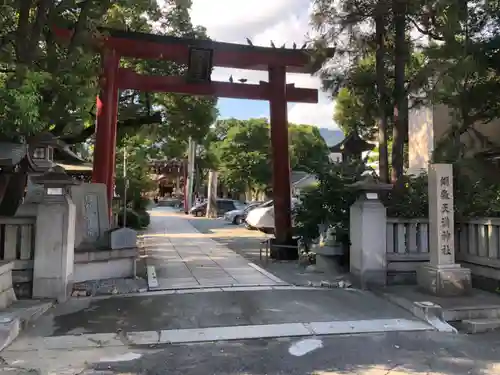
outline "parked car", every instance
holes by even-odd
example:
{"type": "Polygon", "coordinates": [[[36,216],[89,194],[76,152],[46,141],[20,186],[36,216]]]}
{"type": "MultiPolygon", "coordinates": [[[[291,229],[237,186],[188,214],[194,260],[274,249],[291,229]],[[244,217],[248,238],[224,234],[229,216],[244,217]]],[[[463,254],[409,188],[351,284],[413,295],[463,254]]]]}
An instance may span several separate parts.
{"type": "MultiPolygon", "coordinates": [[[[269,201],[249,212],[245,220],[248,229],[256,229],[260,231],[265,233],[270,234],[274,233],[274,201],[269,201]]],[[[298,199],[292,198],[291,204],[292,210],[299,203],[298,199]]]]}
{"type": "MultiPolygon", "coordinates": [[[[270,201],[265,202],[260,205],[253,210],[252,211],[256,210],[255,209],[259,209],[271,207],[273,206],[273,200],[268,200],[270,201]]],[[[244,221],[245,227],[249,230],[257,230],[257,228],[249,224],[248,220],[249,212],[246,216],[244,221]]],[[[253,220],[252,217],[250,220],[254,221],[253,220]]]]}
{"type": "MultiPolygon", "coordinates": [[[[230,211],[240,209],[244,209],[245,205],[239,201],[235,200],[227,199],[216,199],[217,209],[217,216],[221,216],[230,211]]],[[[205,216],[207,208],[208,202],[203,202],[203,203],[196,205],[192,207],[189,213],[194,216],[205,216]]]]}
{"type": "Polygon", "coordinates": [[[232,224],[239,225],[243,223],[244,223],[246,217],[249,212],[254,209],[258,207],[263,203],[261,202],[252,202],[247,205],[244,209],[239,209],[230,211],[225,213],[223,218],[227,221],[231,222],[232,224]]]}

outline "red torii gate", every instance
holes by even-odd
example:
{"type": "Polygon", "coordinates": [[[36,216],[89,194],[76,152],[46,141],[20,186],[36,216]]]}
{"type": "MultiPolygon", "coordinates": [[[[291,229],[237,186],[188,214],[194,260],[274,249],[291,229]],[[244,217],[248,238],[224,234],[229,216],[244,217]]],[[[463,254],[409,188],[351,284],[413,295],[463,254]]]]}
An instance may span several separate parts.
{"type": "MultiPolygon", "coordinates": [[[[245,99],[266,100],[270,101],[271,138],[273,165],[273,190],[275,214],[275,235],[278,243],[286,243],[291,241],[291,196],[287,109],[287,102],[318,103],[318,90],[295,88],[293,84],[286,84],[286,73],[308,73],[307,68],[309,58],[305,50],[265,47],[216,42],[207,40],[198,40],[106,29],[96,44],[100,50],[102,61],[101,93],[97,99],[97,120],[93,170],[93,182],[107,184],[108,202],[113,198],[118,101],[118,90],[133,89],[144,91],[151,91],[245,99]],[[215,82],[195,83],[186,81],[185,77],[167,76],[147,76],[138,74],[131,70],[119,67],[121,57],[148,59],[161,59],[188,65],[192,48],[197,48],[211,51],[213,67],[220,67],[268,71],[270,81],[257,84],[248,84],[228,82],[215,82]]],[[[55,35],[67,41],[72,37],[73,30],[54,28],[55,35]]]]}

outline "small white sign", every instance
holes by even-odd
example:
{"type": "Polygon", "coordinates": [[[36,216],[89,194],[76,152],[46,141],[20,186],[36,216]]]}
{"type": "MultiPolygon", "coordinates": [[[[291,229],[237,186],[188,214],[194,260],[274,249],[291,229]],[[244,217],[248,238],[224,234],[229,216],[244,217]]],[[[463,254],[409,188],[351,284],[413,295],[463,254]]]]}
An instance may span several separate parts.
{"type": "Polygon", "coordinates": [[[46,190],[46,194],[49,195],[63,195],[64,191],[63,188],[47,188],[46,190]]]}

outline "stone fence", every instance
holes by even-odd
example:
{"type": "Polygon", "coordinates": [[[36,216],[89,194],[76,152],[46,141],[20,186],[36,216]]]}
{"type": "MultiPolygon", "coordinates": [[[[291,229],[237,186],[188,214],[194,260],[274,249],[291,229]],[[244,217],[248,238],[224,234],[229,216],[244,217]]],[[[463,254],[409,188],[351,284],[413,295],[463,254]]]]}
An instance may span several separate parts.
{"type": "MultiPolygon", "coordinates": [[[[455,223],[455,240],[456,260],[465,267],[469,268],[475,278],[485,278],[500,281],[500,218],[479,218],[455,223]]],[[[393,283],[414,281],[415,273],[420,264],[430,261],[429,238],[429,223],[428,219],[387,218],[387,241],[386,245],[388,280],[393,283]]]]}
{"type": "Polygon", "coordinates": [[[12,277],[18,297],[28,297],[31,293],[31,288],[33,277],[35,227],[36,217],[0,217],[0,261],[13,261],[12,277]]]}

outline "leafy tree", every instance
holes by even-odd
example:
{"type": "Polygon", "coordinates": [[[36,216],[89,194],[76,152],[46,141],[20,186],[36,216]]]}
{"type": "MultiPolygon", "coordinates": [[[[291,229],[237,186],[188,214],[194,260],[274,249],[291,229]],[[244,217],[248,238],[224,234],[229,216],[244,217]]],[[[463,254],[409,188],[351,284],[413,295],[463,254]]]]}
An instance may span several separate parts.
{"type": "Polygon", "coordinates": [[[328,0],[315,0],[312,21],[319,35],[314,41],[315,52],[324,63],[320,71],[325,85],[340,102],[336,110],[339,123],[345,122],[348,129],[358,126],[358,131],[362,136],[371,138],[373,134],[378,132],[380,148],[381,175],[384,181],[392,164],[391,180],[395,182],[401,178],[405,159],[405,144],[408,139],[408,112],[410,107],[418,106],[428,100],[429,85],[428,80],[434,73],[434,67],[415,40],[410,40],[410,29],[425,27],[424,10],[433,1],[381,0],[348,0],[338,3],[328,0]],[[326,45],[335,45],[333,57],[324,52],[326,45]],[[386,152],[387,146],[392,140],[393,144],[391,163],[386,152]],[[345,105],[349,110],[354,109],[354,113],[341,109],[345,105]],[[341,91],[342,87],[349,91],[341,91]]]}
{"type": "MultiPolygon", "coordinates": [[[[220,120],[215,123],[211,133],[211,143],[208,154],[213,166],[217,166],[221,181],[235,191],[265,192],[270,188],[272,177],[272,162],[270,138],[270,128],[267,119],[238,120],[234,119],[220,120]]],[[[289,124],[289,131],[291,168],[312,172],[316,172],[323,165],[328,162],[329,149],[316,126],[289,124]]]]}
{"type": "Polygon", "coordinates": [[[375,139],[377,130],[375,119],[373,115],[374,108],[370,108],[368,103],[364,101],[365,98],[361,97],[347,87],[343,87],[339,92],[336,98],[335,105],[334,115],[333,117],[335,122],[343,130],[344,134],[349,134],[350,132],[357,131],[362,138],[368,140],[375,139]]]}
{"type": "MultiPolygon", "coordinates": [[[[24,108],[28,104],[38,103],[38,107],[30,112],[30,121],[22,121],[23,127],[11,120],[3,126],[2,132],[6,138],[23,132],[27,135],[47,129],[70,143],[80,143],[93,134],[95,119],[95,96],[97,92],[99,60],[91,48],[90,39],[103,34],[97,30],[100,26],[153,33],[153,21],[157,26],[154,32],[192,38],[207,38],[204,28],[192,26],[189,15],[190,0],[178,1],[168,0],[161,6],[155,1],[146,0],[92,1],[77,2],[64,0],[58,2],[44,1],[9,2],[3,6],[0,22],[0,97],[8,98],[16,94],[18,105],[2,112],[0,108],[0,118],[21,119],[25,112],[13,113],[14,108],[24,108]],[[69,43],[63,45],[54,35],[51,26],[56,25],[62,26],[73,23],[75,32],[69,43]],[[26,87],[37,87],[38,96],[20,96],[10,90],[15,89],[26,91],[26,87]]],[[[210,98],[193,98],[185,95],[167,94],[148,94],[127,90],[120,95],[119,126],[133,133],[141,126],[154,123],[163,125],[152,134],[158,138],[173,134],[203,138],[214,119],[216,99],[210,98]]],[[[158,61],[136,61],[132,59],[122,59],[122,66],[135,69],[139,74],[182,75],[185,71],[185,67],[174,63],[158,61]]]]}
{"type": "Polygon", "coordinates": [[[132,209],[139,210],[144,209],[144,200],[142,196],[144,192],[150,191],[156,186],[150,177],[150,153],[152,142],[147,138],[147,134],[143,131],[136,135],[123,137],[120,142],[117,150],[116,179],[116,191],[118,195],[122,196],[125,184],[124,173],[124,159],[126,164],[126,179],[130,182],[127,191],[127,200],[130,204],[132,209]]]}
{"type": "Polygon", "coordinates": [[[322,75],[325,80],[325,87],[332,89],[335,95],[344,82],[346,74],[346,59],[355,63],[370,53],[375,52],[375,78],[378,103],[376,117],[379,131],[378,140],[380,147],[379,160],[381,180],[387,181],[388,177],[387,133],[388,123],[387,109],[388,103],[386,52],[387,48],[386,43],[387,39],[390,7],[387,0],[344,1],[339,4],[330,0],[314,0],[313,5],[312,22],[318,35],[314,44],[318,56],[318,65],[323,65],[322,75]],[[338,60],[333,63],[329,62],[331,55],[324,52],[325,46],[335,45],[333,58],[338,60]],[[370,32],[366,32],[367,27],[370,32]]]}
{"type": "MultiPolygon", "coordinates": [[[[10,141],[22,141],[27,136],[48,131],[82,151],[82,155],[89,156],[92,149],[92,136],[95,130],[95,97],[99,90],[98,83],[100,60],[94,49],[96,38],[106,36],[103,27],[193,38],[207,38],[205,28],[192,26],[189,14],[191,0],[165,0],[161,5],[155,1],[145,0],[93,0],[76,2],[71,0],[49,1],[45,0],[37,1],[2,2],[0,18],[0,100],[6,104],[0,107],[0,117],[2,124],[0,139],[10,141]],[[72,25],[74,33],[69,41],[60,41],[54,33],[53,26],[66,27],[72,25]]],[[[216,98],[200,98],[168,93],[149,94],[126,89],[119,96],[118,139],[133,137],[146,127],[148,132],[142,133],[142,139],[151,146],[149,156],[158,156],[173,139],[181,144],[190,136],[198,140],[203,139],[216,116],[216,98]]],[[[187,68],[183,65],[162,61],[147,61],[121,58],[121,66],[132,69],[141,74],[174,75],[183,75],[187,68]]],[[[0,173],[0,202],[11,178],[0,173]]],[[[22,167],[18,173],[21,179],[25,177],[26,168],[22,167]]]]}
{"type": "Polygon", "coordinates": [[[460,139],[464,133],[474,131],[472,127],[475,123],[486,123],[500,116],[500,107],[498,101],[500,94],[500,83],[497,65],[491,65],[493,55],[498,55],[498,35],[491,31],[498,26],[499,5],[492,2],[468,1],[464,2],[443,1],[430,3],[427,14],[422,15],[427,21],[425,31],[430,38],[440,43],[431,43],[425,52],[434,71],[433,80],[435,84],[429,98],[433,103],[447,105],[452,115],[452,125],[447,135],[435,150],[435,158],[442,161],[451,160],[463,156],[464,152],[460,139]]]}
{"type": "MultiPolygon", "coordinates": [[[[337,93],[334,114],[334,120],[346,134],[353,130],[357,130],[360,136],[365,139],[376,139],[378,130],[376,121],[378,104],[376,85],[375,59],[373,54],[369,54],[366,58],[361,59],[346,72],[342,86],[337,93]]],[[[411,103],[410,109],[423,104],[423,98],[420,91],[425,87],[426,77],[423,71],[427,69],[425,55],[421,52],[413,52],[407,67],[405,87],[406,95],[411,103]]],[[[391,92],[394,87],[394,79],[387,78],[387,87],[391,92]]],[[[389,141],[392,141],[392,121],[388,123],[389,141]]],[[[387,106],[387,116],[391,119],[392,108],[387,106]]]]}
{"type": "Polygon", "coordinates": [[[216,144],[215,153],[218,159],[221,181],[234,190],[245,191],[247,190],[259,192],[265,190],[271,180],[272,174],[270,151],[269,127],[266,119],[253,119],[245,121],[230,119],[230,125],[224,138],[216,144]]]}
{"type": "Polygon", "coordinates": [[[290,164],[292,169],[302,170],[314,173],[323,167],[328,161],[329,150],[317,127],[309,125],[298,125],[292,124],[289,126],[290,142],[290,156],[291,162],[290,164]]]}

